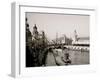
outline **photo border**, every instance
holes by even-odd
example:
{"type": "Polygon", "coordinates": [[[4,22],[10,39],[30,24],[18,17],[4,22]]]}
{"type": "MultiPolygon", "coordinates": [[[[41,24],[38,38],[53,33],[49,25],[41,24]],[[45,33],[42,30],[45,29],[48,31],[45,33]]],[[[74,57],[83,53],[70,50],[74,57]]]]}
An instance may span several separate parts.
{"type": "MultiPolygon", "coordinates": [[[[16,3],[12,3],[12,47],[16,49],[14,49],[12,50],[12,54],[11,56],[12,60],[11,64],[12,68],[11,67],[12,76],[16,77],[29,76],[42,75],[40,76],[45,75],[57,75],[73,73],[80,73],[95,72],[96,67],[96,63],[95,63],[96,61],[95,54],[91,54],[95,52],[94,49],[94,45],[93,47],[94,43],[93,44],[94,40],[93,38],[95,37],[93,33],[94,31],[95,33],[95,13],[96,9],[92,8],[93,9],[79,8],[74,8],[70,7],[66,8],[62,7],[56,7],[40,6],[32,6],[32,4],[24,4],[16,3]],[[68,67],[64,66],[56,67],[57,66],[49,67],[34,67],[34,69],[32,68],[28,68],[26,71],[26,68],[22,66],[26,66],[23,64],[22,65],[23,61],[26,62],[22,59],[23,54],[21,53],[23,53],[23,49],[25,48],[22,47],[24,43],[25,46],[25,41],[23,44],[21,40],[26,38],[24,37],[23,39],[22,34],[23,36],[25,31],[21,31],[24,30],[22,26],[24,25],[25,27],[25,15],[22,14],[25,14],[25,11],[29,11],[29,7],[30,9],[31,7],[30,11],[31,11],[35,12],[33,8],[41,9],[45,9],[44,10],[49,13],[51,12],[49,12],[50,8],[54,15],[53,9],[54,10],[56,10],[57,14],[60,14],[59,10],[64,11],[62,12],[67,15],[67,13],[63,12],[67,10],[69,10],[66,12],[70,11],[70,13],[76,15],[74,14],[79,15],[78,13],[80,13],[82,15],[90,15],[90,65],[76,65],[66,66],[68,67]],[[35,70],[35,75],[34,73],[35,70]],[[24,22],[23,20],[24,18],[24,22]],[[79,69],[80,68],[82,69],[79,69]]],[[[43,14],[43,10],[37,10],[38,12],[42,12],[43,14]]]]}

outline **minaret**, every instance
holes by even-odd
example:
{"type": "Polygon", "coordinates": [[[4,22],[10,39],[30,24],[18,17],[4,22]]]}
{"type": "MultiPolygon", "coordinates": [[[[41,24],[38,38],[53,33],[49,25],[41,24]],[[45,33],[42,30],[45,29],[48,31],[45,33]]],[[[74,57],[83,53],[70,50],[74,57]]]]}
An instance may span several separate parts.
{"type": "Polygon", "coordinates": [[[58,42],[58,33],[56,33],[56,45],[58,42]]]}
{"type": "Polygon", "coordinates": [[[38,39],[38,35],[39,36],[36,24],[35,24],[33,28],[33,35],[34,39],[38,39]]]}
{"type": "Polygon", "coordinates": [[[26,20],[25,24],[26,22],[25,26],[26,24],[26,31],[29,31],[29,25],[27,21],[27,17],[26,20]]]}
{"type": "Polygon", "coordinates": [[[74,41],[76,42],[78,40],[78,36],[76,30],[74,30],[74,41]]]}
{"type": "Polygon", "coordinates": [[[29,29],[29,25],[27,21],[27,17],[26,20],[26,42],[28,43],[32,41],[32,35],[29,29]]]}

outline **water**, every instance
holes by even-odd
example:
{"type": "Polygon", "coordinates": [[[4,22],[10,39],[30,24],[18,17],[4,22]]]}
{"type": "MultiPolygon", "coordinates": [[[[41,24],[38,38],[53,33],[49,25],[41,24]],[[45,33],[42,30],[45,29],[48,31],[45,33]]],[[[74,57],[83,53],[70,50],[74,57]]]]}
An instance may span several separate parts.
{"type": "Polygon", "coordinates": [[[89,64],[89,51],[85,51],[75,50],[70,50],[69,52],[72,63],[71,62],[72,65],[85,64],[89,64]]]}
{"type": "Polygon", "coordinates": [[[89,64],[90,60],[89,62],[89,51],[73,50],[69,50],[65,49],[66,50],[59,49],[55,49],[54,48],[53,53],[48,53],[46,62],[47,66],[56,66],[56,63],[57,62],[58,63],[61,65],[65,65],[66,64],[62,61],[61,57],[65,57],[65,54],[68,53],[69,53],[69,59],[71,60],[71,64],[69,65],[78,65],[85,64],[89,64]],[[55,61],[54,59],[57,59],[56,60],[56,62],[55,61]],[[55,58],[54,57],[55,54],[55,58]]]}

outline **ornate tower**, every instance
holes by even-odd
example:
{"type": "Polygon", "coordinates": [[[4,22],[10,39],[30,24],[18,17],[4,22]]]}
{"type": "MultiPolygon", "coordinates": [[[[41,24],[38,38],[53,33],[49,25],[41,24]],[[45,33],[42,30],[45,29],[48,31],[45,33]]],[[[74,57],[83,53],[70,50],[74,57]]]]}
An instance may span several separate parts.
{"type": "Polygon", "coordinates": [[[27,17],[26,20],[26,42],[28,46],[32,41],[32,35],[29,29],[29,25],[27,21],[27,17]]]}
{"type": "Polygon", "coordinates": [[[37,28],[36,23],[33,28],[33,37],[34,39],[38,39],[39,34],[37,28]]]}

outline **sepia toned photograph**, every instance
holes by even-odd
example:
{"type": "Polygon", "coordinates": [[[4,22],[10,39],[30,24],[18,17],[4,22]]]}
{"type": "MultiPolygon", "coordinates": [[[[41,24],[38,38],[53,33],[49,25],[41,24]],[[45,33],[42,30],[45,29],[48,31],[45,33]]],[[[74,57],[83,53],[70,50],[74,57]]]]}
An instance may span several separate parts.
{"type": "Polygon", "coordinates": [[[76,14],[72,14],[48,13],[30,12],[26,12],[25,15],[25,23],[26,31],[25,29],[26,45],[26,55],[25,57],[26,67],[40,67],[57,66],[61,66],[78,65],[86,65],[90,64],[90,39],[89,28],[90,16],[88,15],[76,14]]]}

